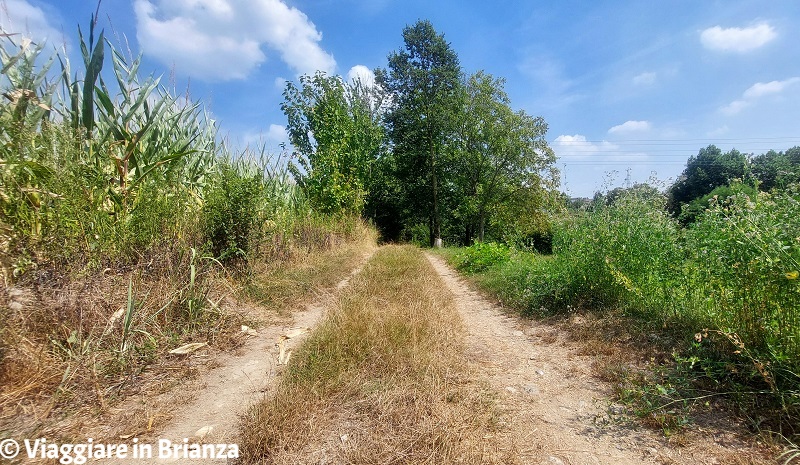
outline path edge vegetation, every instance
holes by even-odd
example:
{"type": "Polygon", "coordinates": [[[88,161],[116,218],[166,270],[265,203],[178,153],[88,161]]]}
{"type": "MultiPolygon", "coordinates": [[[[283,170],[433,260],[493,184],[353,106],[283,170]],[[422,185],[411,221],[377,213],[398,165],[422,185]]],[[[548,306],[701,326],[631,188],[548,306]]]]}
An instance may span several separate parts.
{"type": "MultiPolygon", "coordinates": [[[[105,413],[128,395],[152,388],[148,382],[166,373],[197,374],[190,357],[169,354],[171,350],[194,342],[211,354],[240,347],[245,341],[241,326],[258,327],[272,318],[286,318],[297,304],[321,288],[330,287],[346,275],[376,238],[374,229],[350,211],[322,212],[313,207],[281,158],[256,145],[234,149],[224,140],[203,105],[162,84],[160,77],[140,75],[141,57],[106,37],[95,12],[87,29],[78,29],[80,66],[70,62],[69,53],[10,34],[0,38],[0,84],[6,97],[0,106],[0,386],[0,431],[13,437],[47,434],[49,439],[80,439],[82,420],[105,413]]],[[[166,385],[175,385],[185,376],[177,376],[166,385]]]]}
{"type": "Polygon", "coordinates": [[[545,253],[537,251],[532,241],[527,247],[493,242],[479,243],[469,247],[444,249],[442,253],[453,266],[469,276],[478,286],[524,317],[554,319],[579,338],[592,338],[608,344],[626,342],[639,356],[637,362],[602,367],[600,376],[613,383],[618,401],[625,404],[629,412],[670,435],[692,423],[693,414],[720,407],[728,409],[754,432],[796,448],[800,410],[800,383],[796,337],[800,329],[797,273],[800,245],[796,236],[798,195],[795,190],[735,194],[723,201],[715,201],[686,229],[666,209],[667,197],[654,189],[641,186],[596,199],[587,208],[567,210],[553,219],[545,253]],[[589,323],[571,326],[572,315],[587,315],[589,323]]]}

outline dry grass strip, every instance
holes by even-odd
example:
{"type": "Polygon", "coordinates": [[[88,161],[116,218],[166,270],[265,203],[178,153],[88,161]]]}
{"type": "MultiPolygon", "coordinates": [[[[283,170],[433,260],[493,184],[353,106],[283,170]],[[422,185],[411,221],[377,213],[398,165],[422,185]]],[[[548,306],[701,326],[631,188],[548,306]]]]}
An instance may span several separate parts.
{"type": "Polygon", "coordinates": [[[490,441],[500,424],[490,390],[472,380],[463,353],[463,327],[449,292],[420,251],[412,247],[387,246],[381,249],[339,298],[322,323],[296,354],[275,393],[251,410],[242,423],[240,443],[244,463],[341,463],[364,464],[418,463],[514,463],[514,458],[497,451],[490,441]]]}

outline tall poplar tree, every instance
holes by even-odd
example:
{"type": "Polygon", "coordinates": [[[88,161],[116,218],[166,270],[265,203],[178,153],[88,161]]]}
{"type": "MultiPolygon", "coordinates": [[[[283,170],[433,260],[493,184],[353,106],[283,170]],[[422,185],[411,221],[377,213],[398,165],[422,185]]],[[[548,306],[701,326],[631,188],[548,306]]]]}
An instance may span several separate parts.
{"type": "Polygon", "coordinates": [[[393,96],[393,106],[387,117],[388,134],[391,140],[397,178],[404,192],[405,214],[413,221],[428,220],[430,246],[434,245],[436,239],[441,237],[443,193],[442,182],[448,163],[446,158],[456,129],[454,116],[459,111],[459,93],[462,73],[457,55],[442,35],[437,33],[429,21],[422,20],[403,30],[404,47],[388,56],[388,71],[380,70],[376,73],[379,81],[393,96]]]}

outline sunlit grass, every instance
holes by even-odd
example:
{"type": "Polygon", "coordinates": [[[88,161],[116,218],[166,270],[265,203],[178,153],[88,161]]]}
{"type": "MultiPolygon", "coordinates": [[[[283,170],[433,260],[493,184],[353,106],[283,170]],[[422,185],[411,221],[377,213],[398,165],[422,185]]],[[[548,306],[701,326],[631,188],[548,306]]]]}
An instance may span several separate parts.
{"type": "Polygon", "coordinates": [[[411,247],[386,246],[380,250],[328,311],[325,319],[294,356],[275,393],[252,409],[242,423],[240,440],[246,463],[315,463],[326,460],[350,463],[387,463],[395,460],[404,463],[493,463],[493,458],[483,455],[480,437],[491,430],[491,400],[466,379],[463,351],[463,329],[449,292],[420,251],[411,247]]]}
{"type": "Polygon", "coordinates": [[[635,320],[639,331],[659,335],[676,372],[660,374],[676,386],[663,393],[664,384],[631,383],[641,398],[655,403],[642,410],[658,416],[658,399],[672,408],[681,403],[680,396],[694,397],[693,388],[711,389],[732,400],[753,420],[753,427],[795,434],[800,410],[799,341],[800,329],[800,286],[796,277],[800,255],[798,193],[790,189],[779,193],[732,197],[725,205],[714,205],[685,231],[663,210],[663,198],[633,194],[616,199],[614,205],[595,205],[589,211],[573,212],[553,224],[553,256],[546,257],[516,250],[478,270],[467,266],[486,259],[487,246],[446,253],[452,263],[468,271],[480,271],[472,278],[504,303],[528,316],[550,316],[586,311],[626,318],[626,326],[635,320]]]}

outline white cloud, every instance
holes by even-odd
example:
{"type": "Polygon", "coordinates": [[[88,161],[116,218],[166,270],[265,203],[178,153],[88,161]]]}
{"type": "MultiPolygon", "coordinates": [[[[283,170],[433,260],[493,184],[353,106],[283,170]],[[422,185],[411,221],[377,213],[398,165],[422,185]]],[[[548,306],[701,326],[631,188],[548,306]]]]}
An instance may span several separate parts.
{"type": "Polygon", "coordinates": [[[368,87],[374,86],[375,80],[375,75],[370,69],[363,65],[355,65],[348,71],[347,76],[348,81],[355,81],[360,79],[363,84],[368,87]]]}
{"type": "Polygon", "coordinates": [[[270,124],[268,130],[264,131],[263,129],[253,130],[247,130],[230,136],[231,144],[235,152],[240,152],[246,150],[250,150],[257,153],[264,149],[269,153],[281,153],[284,151],[280,144],[285,144],[288,150],[292,150],[287,131],[285,126],[277,124],[270,124]]]}
{"type": "Polygon", "coordinates": [[[285,126],[281,125],[274,124],[270,124],[269,129],[266,135],[266,140],[279,143],[288,143],[289,139],[287,131],[285,126]]]}
{"type": "Polygon", "coordinates": [[[656,80],[657,74],[654,72],[644,72],[632,78],[635,85],[644,86],[652,85],[656,80]]]}
{"type": "Polygon", "coordinates": [[[730,129],[727,125],[723,125],[723,126],[717,128],[713,130],[708,132],[707,135],[709,137],[718,137],[726,134],[729,133],[730,129]]]}
{"type": "Polygon", "coordinates": [[[608,134],[625,134],[635,132],[640,132],[649,130],[651,126],[650,122],[646,121],[635,121],[631,120],[619,125],[614,126],[608,130],[608,134]]]}
{"type": "Polygon", "coordinates": [[[763,97],[782,93],[789,87],[800,82],[800,77],[794,77],[781,81],[773,81],[765,83],[756,83],[742,93],[742,98],[720,108],[721,112],[727,115],[734,115],[739,113],[745,108],[751,105],[757,100],[763,97]]]}
{"type": "Polygon", "coordinates": [[[727,105],[726,105],[719,109],[723,113],[727,115],[734,115],[739,113],[745,108],[747,107],[752,103],[744,100],[736,100],[727,105]]]}
{"type": "Polygon", "coordinates": [[[568,77],[564,64],[560,58],[552,56],[546,52],[540,53],[535,50],[525,52],[525,56],[516,68],[524,75],[532,79],[535,83],[535,87],[540,90],[540,97],[537,104],[549,108],[565,108],[584,98],[583,94],[576,92],[576,82],[568,77]]]}
{"type": "Polygon", "coordinates": [[[320,47],[322,35],[303,12],[278,0],[135,0],[134,5],[137,22],[137,37],[145,53],[170,66],[174,65],[178,73],[211,80],[242,79],[267,59],[264,48],[275,51],[290,68],[299,74],[311,74],[318,70],[333,73],[336,66],[333,56],[320,47]]]}
{"type": "Polygon", "coordinates": [[[775,94],[783,92],[785,88],[798,82],[800,82],[800,77],[793,77],[782,81],[773,81],[766,83],[756,83],[745,91],[743,95],[745,99],[755,99],[766,95],[775,94]]]}
{"type": "Polygon", "coordinates": [[[4,0],[0,9],[0,27],[4,33],[18,33],[34,41],[40,41],[47,40],[51,45],[58,46],[63,38],[61,33],[50,25],[44,11],[40,8],[32,5],[28,2],[24,0],[4,0]]]}
{"type": "Polygon", "coordinates": [[[773,40],[777,35],[773,27],[765,23],[754,26],[743,28],[723,28],[716,26],[706,29],[701,32],[701,42],[707,49],[714,50],[736,52],[747,52],[758,48],[773,40]]]}
{"type": "Polygon", "coordinates": [[[612,151],[618,149],[618,146],[607,141],[596,142],[587,140],[585,136],[578,134],[574,135],[560,135],[554,141],[551,146],[558,156],[578,157],[589,156],[612,151]]]}

